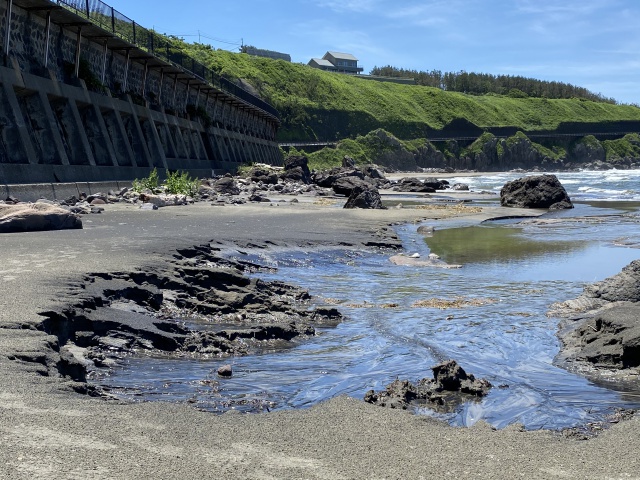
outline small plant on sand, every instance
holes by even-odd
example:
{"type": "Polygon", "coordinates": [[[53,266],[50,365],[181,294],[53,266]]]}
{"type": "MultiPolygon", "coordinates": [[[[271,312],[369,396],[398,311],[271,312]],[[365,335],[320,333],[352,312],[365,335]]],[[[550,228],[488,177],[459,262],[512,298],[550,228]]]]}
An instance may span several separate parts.
{"type": "Polygon", "coordinates": [[[137,192],[143,192],[146,190],[150,190],[152,193],[156,193],[158,191],[159,183],[159,178],[158,173],[155,167],[148,177],[140,179],[135,179],[132,183],[132,189],[137,192]]]}
{"type": "Polygon", "coordinates": [[[244,164],[237,167],[236,172],[237,175],[243,177],[248,177],[250,172],[253,168],[254,167],[253,163],[247,163],[249,164],[244,164]]]}
{"type": "Polygon", "coordinates": [[[179,194],[193,196],[197,193],[200,186],[199,180],[190,177],[190,175],[186,172],[177,171],[172,173],[170,171],[167,175],[167,178],[164,183],[166,192],[172,194],[179,194]]]}

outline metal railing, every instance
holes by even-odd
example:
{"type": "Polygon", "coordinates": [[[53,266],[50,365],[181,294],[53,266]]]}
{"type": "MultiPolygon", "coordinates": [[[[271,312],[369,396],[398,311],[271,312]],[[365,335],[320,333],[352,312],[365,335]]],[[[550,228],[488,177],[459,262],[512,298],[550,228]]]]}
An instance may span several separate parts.
{"type": "Polygon", "coordinates": [[[169,39],[143,27],[100,0],[56,0],[56,3],[89,20],[94,24],[151,54],[185,70],[192,75],[222,91],[230,94],[278,118],[280,113],[271,105],[211,70],[187,54],[179,47],[175,45],[169,39]]]}

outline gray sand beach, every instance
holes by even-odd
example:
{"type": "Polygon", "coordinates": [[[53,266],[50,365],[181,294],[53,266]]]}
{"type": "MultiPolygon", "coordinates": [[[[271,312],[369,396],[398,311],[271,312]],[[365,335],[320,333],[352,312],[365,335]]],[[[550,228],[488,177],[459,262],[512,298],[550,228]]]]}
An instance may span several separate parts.
{"type": "MultiPolygon", "coordinates": [[[[640,478],[640,418],[619,422],[592,439],[582,441],[546,431],[524,432],[515,425],[499,431],[482,422],[471,428],[454,428],[442,422],[403,411],[380,408],[352,398],[339,397],[312,408],[251,415],[234,413],[218,415],[199,411],[187,405],[160,402],[132,403],[105,400],[75,393],[73,382],[46,366],[56,362],[56,338],[36,329],[43,317],[38,314],[68,303],[63,294],[70,283],[78,283],[86,273],[124,271],[165,262],[177,249],[214,242],[230,248],[248,248],[257,243],[272,242],[274,248],[317,247],[349,244],[351,248],[366,249],[381,245],[400,245],[388,225],[450,216],[446,209],[349,210],[303,202],[296,204],[213,207],[206,203],[144,212],[132,206],[108,205],[103,214],[84,217],[84,229],[78,230],[1,235],[0,240],[0,468],[1,479],[153,479],[194,478],[254,479],[545,478],[640,478]]],[[[505,215],[501,208],[486,208],[473,216],[479,220],[505,215]]]]}

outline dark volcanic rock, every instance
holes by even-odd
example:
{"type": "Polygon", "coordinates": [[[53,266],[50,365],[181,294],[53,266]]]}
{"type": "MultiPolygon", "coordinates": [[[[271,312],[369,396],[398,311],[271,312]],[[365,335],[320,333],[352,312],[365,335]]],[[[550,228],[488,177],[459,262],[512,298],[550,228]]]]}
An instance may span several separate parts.
{"type": "Polygon", "coordinates": [[[358,168],[349,168],[337,167],[332,169],[318,172],[315,173],[312,178],[313,183],[324,188],[332,188],[333,184],[339,179],[345,177],[356,177],[363,180],[365,176],[358,168]]]}
{"type": "Polygon", "coordinates": [[[376,180],[380,180],[387,181],[383,171],[375,165],[364,165],[361,169],[364,175],[369,178],[376,180]]]}
{"type": "Polygon", "coordinates": [[[311,182],[311,173],[308,166],[308,158],[302,154],[298,156],[289,156],[284,161],[284,171],[280,177],[286,180],[299,181],[308,184],[311,182]]]}
{"type": "Polygon", "coordinates": [[[249,201],[253,202],[264,203],[270,203],[271,201],[270,199],[260,194],[256,193],[254,193],[249,197],[249,201]]]}
{"type": "Polygon", "coordinates": [[[585,287],[583,293],[575,299],[569,300],[565,302],[554,304],[551,308],[553,314],[566,316],[579,312],[585,312],[592,311],[616,302],[629,302],[636,303],[640,302],[640,260],[635,260],[621,270],[621,272],[600,282],[589,285],[585,287]]]}
{"type": "Polygon", "coordinates": [[[453,360],[432,367],[434,375],[433,379],[424,378],[415,384],[405,380],[396,380],[387,386],[385,390],[378,392],[371,390],[366,393],[364,398],[365,402],[396,409],[406,409],[412,401],[424,401],[443,406],[448,404],[447,408],[461,403],[467,400],[487,395],[492,385],[485,379],[476,379],[472,374],[468,374],[453,360]]]}
{"type": "Polygon", "coordinates": [[[350,196],[353,190],[357,187],[365,188],[368,184],[360,178],[355,176],[346,176],[341,178],[336,179],[331,188],[332,188],[335,193],[347,196],[350,196]]]}
{"type": "Polygon", "coordinates": [[[530,208],[547,208],[551,209],[564,208],[574,208],[566,191],[555,175],[540,175],[536,176],[523,177],[505,184],[501,191],[501,205],[507,207],[530,208]]]}
{"type": "Polygon", "coordinates": [[[236,195],[240,194],[240,190],[235,181],[233,177],[224,177],[217,180],[213,183],[212,187],[217,193],[229,195],[236,195]]]}
{"type": "Polygon", "coordinates": [[[436,189],[432,186],[428,185],[425,185],[422,181],[417,178],[410,177],[406,177],[399,180],[393,189],[401,192],[428,193],[435,193],[436,189]]]}
{"type": "Polygon", "coordinates": [[[352,168],[355,167],[356,163],[356,161],[351,157],[347,155],[345,155],[342,160],[342,167],[348,168],[352,168]]]}
{"type": "Polygon", "coordinates": [[[249,176],[253,182],[261,182],[265,184],[278,184],[278,174],[274,171],[270,169],[266,168],[259,167],[255,167],[250,171],[249,176]]]}
{"type": "Polygon", "coordinates": [[[491,385],[486,379],[477,379],[471,374],[467,374],[455,361],[451,360],[432,367],[436,387],[443,390],[455,392],[457,391],[467,394],[477,396],[482,396],[486,395],[491,387],[491,385]]]}
{"type": "Polygon", "coordinates": [[[293,169],[286,170],[281,173],[280,178],[286,181],[300,182],[306,184],[310,183],[310,178],[308,174],[306,174],[302,167],[294,167],[293,169]]]}
{"type": "Polygon", "coordinates": [[[424,179],[422,183],[426,186],[432,188],[436,190],[443,190],[447,188],[449,188],[449,182],[446,180],[439,180],[436,178],[432,177],[428,177],[424,179]]]}
{"type": "Polygon", "coordinates": [[[612,369],[636,368],[640,366],[640,260],[636,260],[624,268],[619,274],[584,288],[584,293],[576,299],[553,305],[551,309],[551,314],[567,316],[580,314],[564,321],[559,336],[564,346],[559,357],[570,362],[586,363],[590,365],[612,369]]]}
{"type": "Polygon", "coordinates": [[[277,281],[269,281],[247,277],[244,272],[265,268],[250,262],[219,258],[209,245],[179,250],[166,267],[158,266],[130,272],[91,275],[71,293],[74,303],[50,312],[43,312],[42,330],[56,337],[61,349],[65,349],[55,367],[60,372],[67,372],[79,381],[84,381],[83,369],[108,368],[123,357],[139,349],[160,350],[181,356],[188,355],[224,356],[245,354],[275,344],[282,346],[297,337],[315,335],[315,325],[336,326],[343,317],[334,307],[308,308],[308,291],[277,281]],[[207,324],[219,326],[203,330],[186,326],[179,318],[193,317],[206,319],[207,324]],[[72,352],[86,351],[80,365],[72,352]]]}
{"type": "Polygon", "coordinates": [[[357,185],[352,191],[344,207],[348,209],[354,208],[371,209],[386,209],[382,202],[378,189],[372,185],[365,183],[361,185],[357,185]]]}
{"type": "Polygon", "coordinates": [[[620,305],[604,310],[598,314],[585,318],[577,328],[562,338],[564,347],[573,350],[570,359],[590,363],[598,367],[606,367],[620,369],[640,367],[640,308],[636,305],[620,305]]]}

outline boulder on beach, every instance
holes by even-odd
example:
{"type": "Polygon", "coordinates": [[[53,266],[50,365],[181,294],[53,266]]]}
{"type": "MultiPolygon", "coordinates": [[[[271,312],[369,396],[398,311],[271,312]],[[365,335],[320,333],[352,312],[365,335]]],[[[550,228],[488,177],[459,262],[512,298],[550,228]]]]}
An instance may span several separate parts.
{"type": "Polygon", "coordinates": [[[335,193],[341,195],[350,196],[353,190],[357,187],[366,188],[367,183],[362,179],[358,177],[354,176],[347,176],[340,178],[336,179],[331,188],[332,188],[335,193]]]}
{"type": "Polygon", "coordinates": [[[248,176],[252,181],[257,183],[261,182],[264,184],[278,184],[278,173],[273,169],[266,166],[256,166],[250,171],[248,176]]]}
{"type": "Polygon", "coordinates": [[[311,183],[311,173],[308,166],[308,158],[303,155],[291,155],[284,159],[284,170],[280,177],[285,180],[298,181],[307,184],[311,183]]]}
{"type": "Polygon", "coordinates": [[[402,192],[425,193],[433,193],[437,190],[431,185],[425,185],[420,179],[412,177],[406,177],[400,179],[394,187],[394,191],[395,190],[402,192]]]}
{"type": "Polygon", "coordinates": [[[612,369],[626,369],[640,367],[640,308],[636,305],[617,305],[593,315],[583,318],[576,328],[561,337],[565,351],[567,360],[586,362],[594,366],[612,369]]]}
{"type": "Polygon", "coordinates": [[[214,191],[221,194],[232,195],[236,195],[240,194],[240,190],[234,178],[225,176],[213,182],[212,187],[214,191]]]}
{"type": "Polygon", "coordinates": [[[585,287],[583,293],[576,298],[552,305],[551,312],[556,315],[566,316],[592,311],[615,303],[624,302],[637,303],[640,307],[640,260],[635,260],[623,268],[621,272],[600,282],[594,283],[585,287]]]}
{"type": "Polygon", "coordinates": [[[79,216],[63,208],[45,203],[38,203],[32,204],[21,203],[13,205],[0,205],[0,233],[40,231],[46,231],[68,229],[82,229],[82,221],[79,216]]]}
{"type": "Polygon", "coordinates": [[[396,380],[390,384],[382,391],[376,392],[372,390],[368,391],[363,398],[365,402],[393,409],[406,409],[414,401],[426,401],[434,405],[445,406],[449,408],[469,400],[487,395],[492,386],[487,379],[476,379],[473,375],[468,373],[452,359],[432,367],[434,379],[424,378],[416,383],[405,380],[396,380]]]}
{"type": "Polygon", "coordinates": [[[573,208],[573,205],[566,191],[556,176],[547,174],[541,175],[524,177],[506,183],[501,190],[500,194],[501,198],[501,205],[507,207],[526,208],[567,209],[573,208]]]}
{"type": "Polygon", "coordinates": [[[560,358],[571,363],[576,362],[607,369],[620,370],[640,367],[640,260],[635,260],[625,267],[616,275],[586,287],[581,295],[575,299],[555,304],[551,308],[551,314],[569,317],[562,324],[559,336],[563,345],[560,358]]]}
{"type": "Polygon", "coordinates": [[[362,181],[363,182],[353,188],[347,201],[343,208],[350,209],[356,208],[367,209],[386,209],[382,202],[378,189],[374,186],[362,181]]]}

